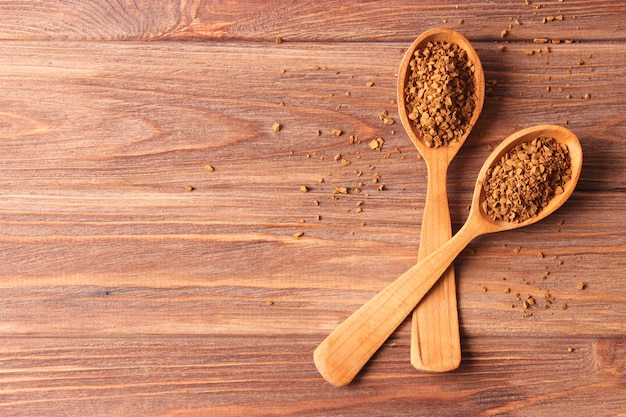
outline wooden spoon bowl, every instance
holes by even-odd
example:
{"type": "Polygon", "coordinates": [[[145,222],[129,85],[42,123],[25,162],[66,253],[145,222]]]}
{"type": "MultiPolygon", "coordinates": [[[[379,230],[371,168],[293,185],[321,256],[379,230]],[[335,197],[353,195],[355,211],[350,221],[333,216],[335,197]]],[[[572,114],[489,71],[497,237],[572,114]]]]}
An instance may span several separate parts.
{"type": "Polygon", "coordinates": [[[452,159],[467,138],[478,119],[483,108],[485,91],[484,71],[479,57],[469,41],[460,33],[450,29],[442,28],[433,28],[421,34],[411,45],[406,52],[400,65],[397,88],[399,115],[401,121],[411,140],[422,155],[426,158],[431,153],[436,154],[438,158],[445,156],[448,161],[452,159]],[[426,46],[430,42],[444,42],[456,44],[467,53],[468,60],[474,65],[475,107],[472,116],[469,121],[468,127],[462,136],[446,145],[438,148],[431,148],[426,145],[424,139],[408,116],[405,87],[410,75],[410,63],[413,58],[415,51],[426,46]]]}
{"type": "Polygon", "coordinates": [[[488,233],[505,230],[509,230],[529,225],[538,222],[559,208],[569,197],[573,192],[582,168],[582,149],[578,138],[569,130],[563,127],[554,125],[539,125],[516,132],[510,136],[493,151],[483,165],[479,173],[474,192],[469,218],[480,217],[484,223],[483,227],[484,233],[488,233]],[[565,184],[563,193],[555,196],[548,203],[537,215],[519,223],[503,221],[494,221],[482,210],[481,203],[484,199],[484,192],[483,181],[487,174],[487,171],[491,168],[510,150],[521,144],[529,142],[538,137],[544,137],[553,138],[561,144],[567,145],[571,163],[572,178],[565,184]]]}
{"type": "Polygon", "coordinates": [[[582,167],[582,149],[577,137],[571,132],[563,127],[548,125],[540,125],[520,131],[508,137],[497,147],[485,162],[479,174],[475,187],[471,209],[467,220],[461,229],[444,245],[411,268],[381,291],[338,326],[317,348],[314,353],[314,360],[318,370],[326,380],[335,385],[345,385],[351,382],[369,359],[428,292],[458,255],[473,239],[484,234],[513,229],[530,225],[543,219],[562,206],[572,194],[579,179],[582,167]],[[492,220],[481,208],[481,203],[484,196],[483,183],[488,169],[496,163],[500,157],[521,143],[530,141],[539,136],[546,136],[568,146],[571,163],[571,179],[564,184],[562,193],[554,196],[550,202],[534,217],[519,223],[492,220]]]}

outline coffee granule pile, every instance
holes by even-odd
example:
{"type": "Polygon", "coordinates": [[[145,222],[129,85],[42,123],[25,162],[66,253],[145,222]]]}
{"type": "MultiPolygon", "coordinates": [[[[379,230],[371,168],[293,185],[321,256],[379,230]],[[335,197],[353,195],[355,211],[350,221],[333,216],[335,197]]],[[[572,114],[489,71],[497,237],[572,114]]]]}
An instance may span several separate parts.
{"type": "Polygon", "coordinates": [[[476,89],[474,77],[474,64],[468,60],[466,51],[455,44],[444,42],[429,42],[424,48],[415,50],[413,58],[410,62],[410,70],[405,90],[408,117],[428,147],[438,147],[446,145],[452,141],[458,141],[469,127],[469,123],[476,105],[476,89]]]}
{"type": "Polygon", "coordinates": [[[571,179],[571,162],[567,145],[557,142],[554,138],[539,137],[531,141],[517,146],[502,157],[499,162],[488,170],[483,185],[485,194],[482,203],[482,209],[494,221],[522,222],[537,215],[548,203],[554,196],[562,193],[564,184],[571,179]]]}

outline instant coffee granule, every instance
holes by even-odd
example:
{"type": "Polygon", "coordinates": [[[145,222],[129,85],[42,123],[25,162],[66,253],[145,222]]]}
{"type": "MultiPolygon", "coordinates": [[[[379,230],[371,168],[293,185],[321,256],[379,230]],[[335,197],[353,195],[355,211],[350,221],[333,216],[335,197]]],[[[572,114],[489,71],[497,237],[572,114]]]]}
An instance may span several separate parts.
{"type": "Polygon", "coordinates": [[[405,88],[407,113],[419,135],[428,147],[439,147],[460,139],[469,127],[469,123],[476,105],[476,89],[474,77],[474,64],[468,60],[466,51],[455,44],[437,41],[428,43],[425,47],[416,50],[410,64],[409,76],[405,88]]]}
{"type": "Polygon", "coordinates": [[[554,138],[539,137],[531,141],[517,146],[502,157],[499,162],[489,169],[483,184],[484,192],[484,199],[482,203],[482,209],[494,221],[522,222],[537,215],[548,203],[554,196],[562,193],[564,184],[571,179],[571,162],[567,146],[558,142],[554,138]]]}

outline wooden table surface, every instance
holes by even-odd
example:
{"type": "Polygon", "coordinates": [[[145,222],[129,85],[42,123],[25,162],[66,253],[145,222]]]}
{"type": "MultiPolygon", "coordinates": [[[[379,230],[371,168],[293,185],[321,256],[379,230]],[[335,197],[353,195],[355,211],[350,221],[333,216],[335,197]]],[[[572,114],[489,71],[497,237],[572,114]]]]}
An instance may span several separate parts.
{"type": "Polygon", "coordinates": [[[2,0],[0,8],[0,416],[303,416],[626,416],[626,97],[626,5],[620,0],[379,1],[359,2],[72,0],[58,2],[2,0]],[[585,152],[580,184],[569,201],[552,216],[534,226],[476,239],[455,261],[463,355],[460,369],[441,375],[416,371],[409,362],[410,319],[406,319],[349,387],[332,387],[318,374],[312,360],[313,349],[352,312],[416,262],[426,185],[426,168],[398,120],[395,77],[404,51],[423,30],[439,26],[459,30],[474,44],[484,66],[488,92],[480,120],[450,168],[448,184],[453,230],[464,224],[477,172],[493,146],[516,130],[538,124],[562,124],[579,136],[585,152]],[[383,149],[372,150],[369,142],[383,137],[383,149]],[[384,124],[380,117],[385,111],[394,124],[384,124]],[[332,194],[337,187],[347,187],[349,194],[332,194]],[[537,303],[523,308],[528,295],[537,303]]]}

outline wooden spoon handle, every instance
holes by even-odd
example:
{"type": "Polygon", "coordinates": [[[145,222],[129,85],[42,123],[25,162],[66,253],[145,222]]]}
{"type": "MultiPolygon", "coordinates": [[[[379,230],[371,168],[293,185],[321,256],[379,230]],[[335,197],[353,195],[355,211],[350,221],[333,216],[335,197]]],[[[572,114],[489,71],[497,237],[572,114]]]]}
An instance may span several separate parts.
{"type": "Polygon", "coordinates": [[[468,221],[455,236],[439,249],[411,268],[381,291],[338,326],[314,351],[314,361],[318,370],[327,381],[334,385],[341,386],[349,383],[390,335],[398,327],[454,260],[473,238],[480,234],[480,228],[468,221]]]}
{"type": "MultiPolygon", "coordinates": [[[[454,266],[451,265],[431,290],[417,306],[413,312],[411,338],[411,362],[416,369],[437,372],[444,372],[458,368],[461,360],[461,351],[454,266]]],[[[450,239],[452,235],[446,185],[448,160],[433,153],[427,161],[428,173],[428,183],[422,223],[418,260],[422,259],[437,249],[450,239]]]]}

